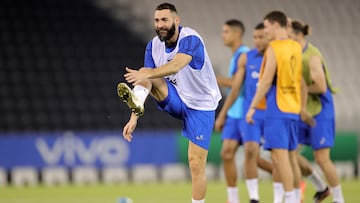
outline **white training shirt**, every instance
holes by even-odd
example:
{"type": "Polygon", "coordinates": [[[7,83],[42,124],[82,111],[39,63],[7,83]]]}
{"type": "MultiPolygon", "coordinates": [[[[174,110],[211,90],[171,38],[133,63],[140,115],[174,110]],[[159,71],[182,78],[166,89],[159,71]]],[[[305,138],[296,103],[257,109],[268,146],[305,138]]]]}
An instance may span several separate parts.
{"type": "Polygon", "coordinates": [[[162,66],[172,60],[177,53],[184,53],[192,56],[191,62],[175,74],[164,77],[174,85],[180,97],[187,107],[197,110],[214,110],[216,109],[221,98],[221,94],[218,86],[211,62],[208,55],[203,41],[200,35],[192,29],[187,27],[179,27],[180,31],[176,46],[169,48],[165,47],[165,42],[161,42],[157,36],[152,39],[148,44],[146,49],[144,66],[154,68],[162,66]]]}

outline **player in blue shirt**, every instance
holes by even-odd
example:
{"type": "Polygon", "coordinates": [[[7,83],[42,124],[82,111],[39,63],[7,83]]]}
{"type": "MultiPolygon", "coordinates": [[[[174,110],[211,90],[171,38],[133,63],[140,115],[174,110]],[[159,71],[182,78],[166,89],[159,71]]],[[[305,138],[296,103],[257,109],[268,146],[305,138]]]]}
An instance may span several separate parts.
{"type": "MultiPolygon", "coordinates": [[[[272,168],[270,163],[260,158],[259,157],[259,146],[260,140],[263,130],[263,111],[256,112],[256,118],[260,120],[257,125],[253,126],[247,125],[241,121],[250,104],[255,93],[264,50],[265,50],[268,41],[264,38],[263,31],[264,25],[261,23],[255,27],[254,34],[254,43],[257,48],[242,54],[237,58],[236,71],[232,75],[232,79],[229,84],[231,89],[225,102],[215,122],[215,129],[219,130],[223,129],[222,135],[223,143],[222,156],[224,164],[224,170],[228,185],[228,203],[238,203],[237,191],[236,182],[236,172],[234,156],[239,144],[244,143],[245,149],[245,162],[244,167],[245,171],[246,183],[251,203],[259,201],[257,178],[257,165],[271,173],[272,168]],[[241,109],[237,109],[237,122],[229,122],[235,120],[230,111],[234,109],[234,106],[241,109]],[[232,195],[232,189],[234,194],[232,195]]],[[[232,62],[236,56],[235,53],[232,62]]]]}
{"type": "MultiPolygon", "coordinates": [[[[227,186],[227,199],[229,203],[238,203],[239,201],[237,183],[237,172],[235,160],[235,155],[237,150],[241,143],[241,137],[240,126],[243,113],[242,114],[243,97],[242,92],[235,100],[231,107],[224,111],[224,109],[219,113],[215,127],[216,130],[222,130],[222,149],[221,154],[227,186]],[[222,126],[218,125],[220,122],[222,126]]],[[[238,65],[240,56],[249,51],[249,48],[243,44],[242,39],[245,31],[245,27],[241,21],[234,19],[232,19],[225,22],[222,29],[222,36],[224,44],[230,48],[233,54],[229,66],[228,77],[217,77],[218,85],[225,87],[230,88],[233,82],[234,76],[238,71],[238,65]]],[[[228,93],[231,91],[228,88],[228,93]]]]}

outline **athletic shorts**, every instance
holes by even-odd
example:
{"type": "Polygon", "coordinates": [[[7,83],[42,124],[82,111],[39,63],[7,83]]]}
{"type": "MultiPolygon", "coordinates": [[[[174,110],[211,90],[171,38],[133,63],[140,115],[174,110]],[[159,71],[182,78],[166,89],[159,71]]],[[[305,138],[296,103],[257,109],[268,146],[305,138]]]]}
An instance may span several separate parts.
{"type": "Polygon", "coordinates": [[[242,122],[242,128],[241,126],[242,132],[242,139],[244,143],[249,142],[256,142],[260,144],[261,142],[261,138],[264,134],[264,119],[254,119],[254,124],[250,124],[246,122],[247,121],[242,122]]]}
{"type": "Polygon", "coordinates": [[[157,102],[159,108],[162,110],[167,112],[174,117],[183,121],[183,135],[195,144],[207,150],[209,149],[211,135],[212,135],[215,119],[215,111],[211,111],[195,110],[187,107],[184,103],[179,96],[175,87],[171,83],[167,81],[168,91],[168,95],[163,101],[157,102]]]}
{"type": "Polygon", "coordinates": [[[222,141],[226,139],[235,140],[239,142],[240,145],[242,142],[242,138],[240,128],[241,130],[241,127],[242,119],[227,117],[225,121],[224,127],[221,135],[222,141]]]}
{"type": "Polygon", "coordinates": [[[276,118],[272,118],[270,119],[266,119],[265,121],[264,136],[265,141],[264,145],[264,149],[270,150],[273,149],[285,149],[291,151],[297,149],[298,142],[298,138],[299,124],[298,126],[299,121],[298,120],[286,119],[276,118]]]}
{"type": "Polygon", "coordinates": [[[316,150],[324,148],[330,148],[334,146],[335,130],[335,123],[334,119],[319,119],[315,117],[315,119],[316,123],[314,127],[311,127],[304,123],[305,122],[300,121],[299,134],[299,143],[305,145],[311,146],[314,150],[316,150]]]}

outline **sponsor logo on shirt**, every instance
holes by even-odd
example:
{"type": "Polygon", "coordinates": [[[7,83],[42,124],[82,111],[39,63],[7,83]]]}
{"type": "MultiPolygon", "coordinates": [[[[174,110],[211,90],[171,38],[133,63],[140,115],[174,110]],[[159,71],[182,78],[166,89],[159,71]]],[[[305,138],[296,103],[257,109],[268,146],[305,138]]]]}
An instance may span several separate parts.
{"type": "Polygon", "coordinates": [[[256,68],[256,65],[249,65],[249,68],[252,69],[256,68]]]}

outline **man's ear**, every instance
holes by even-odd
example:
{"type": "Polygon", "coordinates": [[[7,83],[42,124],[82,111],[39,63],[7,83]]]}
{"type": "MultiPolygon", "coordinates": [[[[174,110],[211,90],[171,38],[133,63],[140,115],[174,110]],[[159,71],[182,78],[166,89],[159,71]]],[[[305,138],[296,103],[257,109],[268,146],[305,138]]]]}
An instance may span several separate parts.
{"type": "Polygon", "coordinates": [[[180,25],[180,17],[178,16],[176,17],[175,18],[175,23],[178,25],[180,25]]]}

